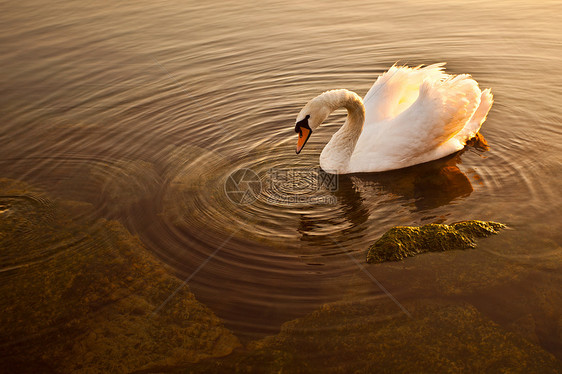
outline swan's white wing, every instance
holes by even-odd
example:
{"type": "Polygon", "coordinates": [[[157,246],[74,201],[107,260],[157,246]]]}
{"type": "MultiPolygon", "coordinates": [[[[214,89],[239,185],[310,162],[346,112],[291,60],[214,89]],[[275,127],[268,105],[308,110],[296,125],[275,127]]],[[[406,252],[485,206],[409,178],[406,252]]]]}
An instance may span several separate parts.
{"type": "Polygon", "coordinates": [[[396,140],[404,147],[402,161],[411,164],[423,162],[441,157],[461,149],[465,145],[458,142],[450,142],[465,126],[472,117],[480,103],[481,92],[477,83],[468,75],[460,75],[441,81],[425,81],[420,88],[419,97],[411,106],[391,121],[385,136],[396,140]]]}
{"type": "Polygon", "coordinates": [[[421,84],[418,96],[414,103],[396,117],[365,128],[358,141],[350,162],[350,168],[351,172],[368,171],[381,171],[401,168],[437,159],[445,156],[463,148],[464,144],[461,140],[455,137],[471,119],[479,106],[481,93],[477,83],[467,75],[461,75],[443,80],[432,81],[427,80],[421,84]]]}
{"type": "Polygon", "coordinates": [[[427,66],[423,68],[419,66],[414,68],[393,66],[386,72],[377,78],[377,79],[365,96],[364,103],[366,110],[366,117],[365,124],[369,124],[393,118],[407,108],[417,99],[421,84],[426,80],[437,81],[444,79],[448,76],[442,71],[444,67],[445,63],[440,63],[427,66]]]}

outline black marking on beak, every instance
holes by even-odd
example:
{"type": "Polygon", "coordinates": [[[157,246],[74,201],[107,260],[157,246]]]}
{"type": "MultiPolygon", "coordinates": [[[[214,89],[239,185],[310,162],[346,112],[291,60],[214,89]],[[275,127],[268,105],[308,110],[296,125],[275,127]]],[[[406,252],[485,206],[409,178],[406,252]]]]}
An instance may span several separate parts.
{"type": "Polygon", "coordinates": [[[297,122],[295,128],[295,132],[299,134],[299,140],[297,144],[296,153],[299,154],[302,149],[309,139],[312,132],[311,128],[309,127],[308,120],[310,117],[310,115],[306,115],[306,117],[300,121],[297,122]],[[303,132],[303,128],[304,130],[304,135],[303,132]]]}
{"type": "Polygon", "coordinates": [[[306,115],[306,117],[300,121],[297,122],[295,128],[295,132],[298,133],[300,134],[298,135],[302,135],[302,132],[301,127],[307,128],[308,130],[312,131],[308,124],[308,120],[310,117],[310,115],[306,115]]]}

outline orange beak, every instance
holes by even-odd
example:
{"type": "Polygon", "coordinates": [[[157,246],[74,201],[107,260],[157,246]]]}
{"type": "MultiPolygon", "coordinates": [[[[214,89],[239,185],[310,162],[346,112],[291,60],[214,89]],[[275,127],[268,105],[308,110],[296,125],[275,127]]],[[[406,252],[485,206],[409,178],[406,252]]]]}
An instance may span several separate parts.
{"type": "Polygon", "coordinates": [[[296,149],[296,153],[299,154],[308,140],[312,132],[309,128],[301,127],[299,132],[299,136],[296,149]]]}

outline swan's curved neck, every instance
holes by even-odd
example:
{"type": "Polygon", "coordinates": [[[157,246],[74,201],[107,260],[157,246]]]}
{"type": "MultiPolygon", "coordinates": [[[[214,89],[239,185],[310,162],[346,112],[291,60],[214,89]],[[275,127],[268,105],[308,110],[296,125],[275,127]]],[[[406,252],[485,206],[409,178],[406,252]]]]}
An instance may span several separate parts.
{"type": "Polygon", "coordinates": [[[325,171],[330,172],[341,173],[348,172],[348,165],[360,135],[362,131],[365,119],[365,109],[361,98],[355,93],[348,90],[343,89],[326,92],[320,96],[325,95],[325,100],[331,111],[334,111],[342,107],[347,109],[348,115],[344,124],[332,137],[321,153],[320,160],[320,165],[325,171]]]}

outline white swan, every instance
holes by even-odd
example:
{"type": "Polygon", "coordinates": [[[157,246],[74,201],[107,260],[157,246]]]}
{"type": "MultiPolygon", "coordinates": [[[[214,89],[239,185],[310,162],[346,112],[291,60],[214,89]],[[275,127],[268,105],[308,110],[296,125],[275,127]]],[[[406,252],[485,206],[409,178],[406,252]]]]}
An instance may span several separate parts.
{"type": "Polygon", "coordinates": [[[419,66],[415,68],[393,66],[377,79],[363,100],[355,93],[344,89],[327,91],[308,102],[298,114],[295,130],[299,135],[296,152],[300,153],[310,136],[334,110],[344,107],[349,112],[345,123],[332,137],[320,154],[320,165],[326,172],[341,174],[361,172],[377,172],[402,168],[438,159],[462,149],[470,139],[476,136],[493,103],[493,97],[489,89],[481,91],[476,81],[468,75],[448,75],[443,72],[444,63],[423,67],[419,66]]]}

